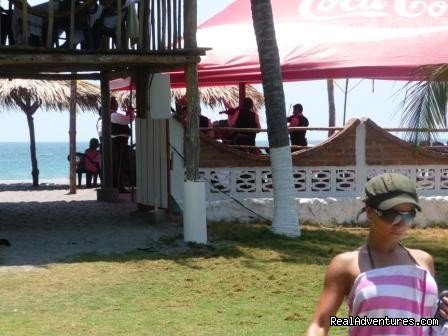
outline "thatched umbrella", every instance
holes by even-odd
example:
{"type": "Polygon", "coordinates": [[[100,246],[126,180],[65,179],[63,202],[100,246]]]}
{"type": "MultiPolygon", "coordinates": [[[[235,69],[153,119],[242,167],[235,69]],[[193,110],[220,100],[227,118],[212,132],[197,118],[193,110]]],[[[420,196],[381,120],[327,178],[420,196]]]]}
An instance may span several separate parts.
{"type": "MultiPolygon", "coordinates": [[[[204,105],[212,109],[219,108],[227,108],[228,106],[237,107],[239,104],[239,86],[219,86],[217,87],[203,87],[199,88],[199,92],[201,101],[204,105]]],[[[264,106],[264,95],[251,85],[246,85],[246,96],[252,99],[256,108],[259,109],[264,106]]],[[[181,88],[177,89],[172,89],[172,95],[176,102],[180,100],[185,96],[186,90],[187,89],[181,88]]]]}
{"type": "MultiPolygon", "coordinates": [[[[25,113],[27,118],[30,136],[30,146],[32,169],[33,186],[39,186],[38,179],[39,173],[36,155],[33,115],[40,107],[50,111],[57,111],[68,110],[70,106],[70,81],[27,80],[16,79],[12,80],[6,79],[0,79],[0,105],[9,108],[19,107],[25,113]]],[[[100,99],[100,90],[96,85],[81,81],[78,81],[77,85],[76,100],[77,105],[81,111],[89,110],[98,108],[100,99]]]]}
{"type": "MultiPolygon", "coordinates": [[[[239,105],[239,90],[238,86],[221,86],[217,87],[200,87],[199,90],[201,102],[206,106],[212,109],[219,108],[219,109],[226,108],[229,106],[236,107],[239,105]]],[[[263,94],[250,85],[246,85],[246,96],[252,99],[256,108],[259,109],[264,106],[264,98],[263,94]]],[[[185,88],[177,88],[171,90],[172,97],[177,102],[185,97],[185,88]]],[[[117,91],[112,94],[116,96],[120,103],[126,98],[129,98],[130,92],[125,90],[123,91],[117,91]]],[[[135,95],[131,98],[135,99],[135,95]]]]}

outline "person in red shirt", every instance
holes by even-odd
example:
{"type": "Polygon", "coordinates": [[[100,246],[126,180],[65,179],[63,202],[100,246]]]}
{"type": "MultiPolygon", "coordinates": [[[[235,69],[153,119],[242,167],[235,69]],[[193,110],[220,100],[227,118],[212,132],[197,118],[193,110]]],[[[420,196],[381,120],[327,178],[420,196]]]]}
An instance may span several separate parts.
{"type": "MultiPolygon", "coordinates": [[[[300,104],[295,104],[293,107],[293,114],[286,119],[289,123],[288,127],[305,127],[309,126],[309,122],[307,118],[303,114],[303,106],[300,104]]],[[[301,130],[297,131],[290,132],[291,145],[303,146],[307,146],[306,130],[301,130]]]]}
{"type": "Polygon", "coordinates": [[[86,184],[87,188],[92,187],[92,176],[93,178],[93,186],[96,187],[97,185],[97,179],[101,172],[101,154],[99,150],[98,151],[99,145],[99,140],[95,138],[91,138],[89,144],[89,148],[85,150],[83,160],[83,165],[86,172],[86,184]]]}

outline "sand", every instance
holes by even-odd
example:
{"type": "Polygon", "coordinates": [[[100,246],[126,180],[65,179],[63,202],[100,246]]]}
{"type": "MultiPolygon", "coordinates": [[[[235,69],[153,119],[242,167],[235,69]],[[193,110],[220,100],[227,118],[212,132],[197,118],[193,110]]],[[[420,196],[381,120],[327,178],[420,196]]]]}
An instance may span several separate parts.
{"type": "Polygon", "coordinates": [[[68,186],[55,183],[44,183],[38,188],[34,188],[28,183],[0,183],[0,239],[8,239],[10,246],[0,245],[0,269],[10,266],[39,266],[69,259],[81,254],[88,253],[105,254],[118,253],[140,249],[150,249],[157,245],[161,236],[179,236],[182,227],[172,222],[164,221],[157,223],[151,222],[149,213],[138,211],[136,204],[130,200],[130,195],[122,194],[120,202],[116,203],[106,203],[96,201],[96,189],[79,189],[76,194],[68,194],[68,186]]]}

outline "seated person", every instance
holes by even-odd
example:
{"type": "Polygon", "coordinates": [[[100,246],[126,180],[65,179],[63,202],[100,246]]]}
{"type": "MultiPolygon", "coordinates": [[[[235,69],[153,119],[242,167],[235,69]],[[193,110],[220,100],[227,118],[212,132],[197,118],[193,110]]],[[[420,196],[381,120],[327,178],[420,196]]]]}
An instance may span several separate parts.
{"type": "MultiPolygon", "coordinates": [[[[89,4],[89,0],[86,1],[82,0],[75,0],[76,11],[75,15],[74,45],[80,44],[82,49],[88,49],[92,48],[91,24],[90,23],[91,17],[97,9],[98,5],[94,1],[89,4]]],[[[65,16],[61,17],[56,17],[54,23],[54,31],[53,42],[59,45],[59,39],[65,34],[65,42],[59,47],[64,48],[68,48],[70,45],[69,33],[70,35],[70,23],[69,16],[65,16]]],[[[71,5],[71,1],[67,0],[59,0],[57,12],[62,13],[70,13],[71,5]]]]}
{"type": "MultiPolygon", "coordinates": [[[[177,111],[178,110],[180,112],[175,112],[175,118],[179,120],[182,124],[184,128],[187,126],[188,122],[188,115],[186,103],[186,99],[184,98],[176,104],[176,110],[173,109],[173,111],[177,111]]],[[[199,128],[212,128],[213,126],[209,118],[201,114],[199,116],[199,128]]],[[[215,134],[213,130],[199,130],[203,133],[209,136],[209,137],[214,138],[215,134]]]]}
{"type": "MultiPolygon", "coordinates": [[[[201,114],[200,113],[199,126],[201,128],[212,128],[213,126],[209,118],[201,114]]],[[[215,136],[214,131],[212,130],[202,130],[200,131],[212,138],[216,137],[215,136]]]]}
{"type": "Polygon", "coordinates": [[[98,174],[99,176],[101,173],[101,153],[98,149],[100,144],[97,138],[91,138],[89,144],[89,148],[85,150],[83,158],[83,166],[86,173],[86,184],[87,188],[92,187],[92,176],[93,178],[93,185],[95,188],[98,184],[97,183],[98,174]]]}
{"type": "MultiPolygon", "coordinates": [[[[224,102],[225,110],[219,112],[219,114],[227,114],[227,119],[223,119],[219,120],[213,122],[213,127],[216,128],[234,127],[239,113],[239,108],[233,108],[224,102]]],[[[224,143],[231,144],[233,143],[233,132],[228,130],[221,130],[223,129],[218,130],[214,130],[215,139],[220,140],[224,143]]]]}
{"type": "MultiPolygon", "coordinates": [[[[254,109],[254,105],[251,98],[244,98],[242,107],[241,107],[237,118],[235,124],[234,128],[254,128],[261,129],[258,115],[254,109]]],[[[237,145],[242,145],[255,146],[256,132],[243,131],[241,132],[237,132],[233,137],[233,143],[237,145]]]]}
{"type": "MultiPolygon", "coordinates": [[[[115,45],[117,45],[116,35],[117,19],[117,0],[100,0],[100,3],[95,13],[90,16],[91,20],[90,24],[92,28],[92,46],[96,49],[104,46],[101,43],[102,36],[108,36],[113,38],[115,45]]],[[[129,10],[132,6],[134,10],[134,3],[138,0],[121,0],[122,9],[121,24],[121,44],[123,48],[126,48],[127,37],[126,31],[127,19],[129,10]]],[[[130,37],[135,38],[133,31],[130,37]]],[[[133,9],[131,12],[135,15],[137,15],[133,9]]],[[[133,28],[138,30],[138,27],[131,27],[133,28]]]]}
{"type": "MultiPolygon", "coordinates": [[[[286,119],[289,123],[289,127],[305,127],[309,126],[309,122],[307,118],[303,114],[303,106],[300,104],[295,104],[293,107],[293,114],[286,119]]],[[[290,132],[290,139],[292,145],[302,146],[306,146],[308,145],[306,137],[306,130],[299,130],[297,131],[290,132]]]]}
{"type": "MultiPolygon", "coordinates": [[[[233,143],[233,135],[232,131],[219,129],[220,130],[216,129],[214,131],[213,130],[215,139],[223,141],[222,142],[222,143],[231,144],[233,143]]],[[[227,128],[229,127],[228,120],[222,119],[221,120],[217,120],[212,123],[213,128],[227,128]]]]}
{"type": "Polygon", "coordinates": [[[25,41],[29,46],[44,46],[43,37],[43,29],[44,19],[39,16],[31,14],[28,15],[28,31],[25,37],[22,31],[22,12],[19,7],[15,6],[12,14],[11,21],[11,28],[13,35],[13,39],[15,42],[15,44],[21,45],[25,45],[25,41]]]}

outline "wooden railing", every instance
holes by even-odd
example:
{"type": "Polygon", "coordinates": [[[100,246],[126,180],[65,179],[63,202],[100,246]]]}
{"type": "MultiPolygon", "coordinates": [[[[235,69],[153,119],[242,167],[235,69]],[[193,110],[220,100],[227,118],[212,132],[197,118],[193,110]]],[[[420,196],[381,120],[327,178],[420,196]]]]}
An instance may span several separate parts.
{"type": "MultiPolygon", "coordinates": [[[[237,132],[260,133],[267,133],[269,129],[263,128],[260,129],[256,128],[242,128],[220,127],[209,127],[205,128],[200,128],[200,131],[206,132],[211,131],[237,132]]],[[[410,132],[425,132],[425,133],[430,131],[434,133],[448,133],[448,128],[442,128],[430,130],[426,128],[383,128],[383,130],[391,133],[410,132]]],[[[289,133],[295,131],[301,130],[312,131],[329,131],[338,132],[344,129],[343,127],[289,127],[288,130],[289,133]]],[[[237,145],[228,143],[227,145],[230,147],[250,150],[253,149],[258,149],[267,151],[270,148],[267,146],[259,146],[237,145]]],[[[442,152],[448,152],[448,143],[445,145],[437,145],[425,144],[421,146],[431,150],[442,152]]],[[[290,145],[291,149],[296,150],[305,149],[313,146],[302,146],[290,145]]]]}
{"type": "Polygon", "coordinates": [[[49,49],[60,48],[62,39],[65,39],[64,47],[69,49],[100,50],[108,49],[146,51],[170,51],[183,49],[184,25],[184,0],[98,0],[62,0],[46,2],[36,6],[30,6],[26,0],[11,0],[10,10],[6,10],[1,18],[11,22],[11,27],[6,26],[1,33],[3,38],[2,47],[14,48],[31,47],[41,47],[49,49]]]}

